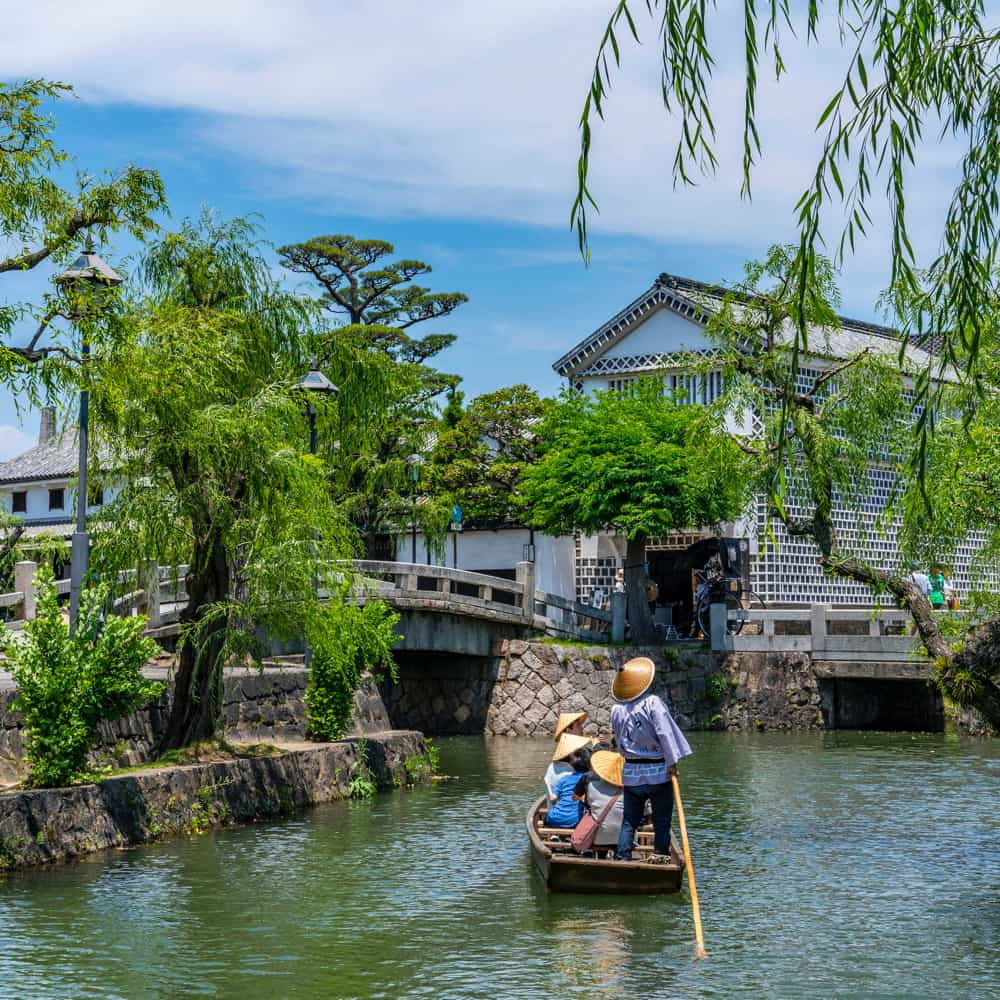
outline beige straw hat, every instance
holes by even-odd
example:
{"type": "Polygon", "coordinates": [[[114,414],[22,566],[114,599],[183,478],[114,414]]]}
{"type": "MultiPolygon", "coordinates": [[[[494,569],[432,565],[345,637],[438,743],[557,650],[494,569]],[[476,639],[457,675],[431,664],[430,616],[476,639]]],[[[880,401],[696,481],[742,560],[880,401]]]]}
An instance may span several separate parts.
{"type": "Polygon", "coordinates": [[[599,777],[611,784],[621,787],[623,783],[624,756],[618,752],[601,750],[594,753],[591,758],[591,768],[599,777]]]}
{"type": "Polygon", "coordinates": [[[555,733],[555,739],[558,741],[564,730],[578,721],[586,721],[589,714],[585,711],[579,711],[577,712],[565,712],[560,714],[557,722],[555,733]]]}
{"type": "Polygon", "coordinates": [[[553,761],[559,761],[569,757],[573,752],[591,744],[590,737],[575,734],[564,733],[560,738],[556,746],[553,756],[553,761]]]}
{"type": "Polygon", "coordinates": [[[636,699],[648,690],[653,680],[655,672],[655,665],[648,657],[637,657],[628,661],[614,675],[611,686],[611,692],[614,699],[621,702],[626,702],[636,699]]]}

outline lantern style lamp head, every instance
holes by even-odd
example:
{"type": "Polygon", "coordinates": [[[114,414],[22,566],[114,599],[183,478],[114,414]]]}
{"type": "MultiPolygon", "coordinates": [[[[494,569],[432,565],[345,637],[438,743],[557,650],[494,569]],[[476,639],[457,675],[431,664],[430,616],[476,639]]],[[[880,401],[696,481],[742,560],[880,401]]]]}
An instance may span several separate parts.
{"type": "Polygon", "coordinates": [[[88,249],[81,253],[71,266],[54,279],[59,284],[69,284],[80,281],[95,285],[103,285],[111,287],[119,285],[125,280],[99,255],[88,249]]]}
{"type": "Polygon", "coordinates": [[[296,382],[293,388],[300,391],[321,394],[339,393],[339,388],[320,371],[316,367],[314,362],[311,369],[296,382]]]}

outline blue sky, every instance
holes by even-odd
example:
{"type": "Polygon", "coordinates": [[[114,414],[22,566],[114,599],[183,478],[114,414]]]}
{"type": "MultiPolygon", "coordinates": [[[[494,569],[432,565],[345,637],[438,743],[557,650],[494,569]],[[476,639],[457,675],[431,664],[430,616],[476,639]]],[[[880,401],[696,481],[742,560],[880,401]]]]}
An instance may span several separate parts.
{"type": "MultiPolygon", "coordinates": [[[[65,0],[42,0],[7,15],[0,51],[1,77],[45,76],[73,83],[79,96],[58,106],[59,142],[87,169],[119,168],[129,161],[161,171],[175,222],[209,205],[227,215],[260,213],[266,239],[276,245],[334,231],[388,239],[400,254],[431,263],[434,290],[465,292],[471,300],[437,329],[459,335],[440,365],[463,376],[468,396],[522,380],[547,393],[558,388],[551,362],[643,291],[662,270],[716,282],[737,278],[743,261],[794,235],[793,208],[814,163],[813,125],[842,66],[837,43],[790,58],[791,85],[763,84],[759,101],[765,154],[751,204],[738,197],[740,62],[730,31],[718,35],[720,63],[714,78],[721,170],[696,189],[674,189],[669,178],[674,129],[659,109],[656,53],[652,45],[626,50],[626,68],[612,95],[608,121],[594,139],[594,189],[603,209],[594,229],[592,265],[584,268],[567,224],[575,177],[576,120],[609,0],[555,0],[544,6],[517,0],[493,7],[443,0],[426,10],[391,0],[258,2],[251,19],[235,0],[206,4],[188,0],[149,10],[124,0],[91,0],[85,20],[65,0]]],[[[843,274],[844,312],[870,319],[886,272],[885,246],[877,232],[843,274]]],[[[921,246],[931,246],[950,154],[945,148],[915,180],[915,232],[921,246]]],[[[0,398],[0,459],[18,451],[35,438],[36,415],[18,415],[9,396],[0,398]]],[[[48,273],[20,283],[18,293],[48,279],[48,273]]],[[[128,247],[107,247],[109,260],[128,247]]]]}

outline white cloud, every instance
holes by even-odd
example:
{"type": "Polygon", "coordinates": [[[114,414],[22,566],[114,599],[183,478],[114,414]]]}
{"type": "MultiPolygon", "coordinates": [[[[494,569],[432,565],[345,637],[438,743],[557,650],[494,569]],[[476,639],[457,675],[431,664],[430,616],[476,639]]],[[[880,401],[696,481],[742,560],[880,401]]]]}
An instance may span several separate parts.
{"type": "Polygon", "coordinates": [[[6,424],[0,424],[0,461],[5,461],[18,455],[30,448],[36,443],[35,436],[27,433],[14,425],[6,424]]]}
{"type": "MultiPolygon", "coordinates": [[[[197,110],[208,115],[191,147],[206,141],[240,153],[264,167],[258,197],[303,199],[334,214],[491,219],[565,229],[574,192],[578,113],[611,0],[509,0],[501,5],[442,0],[430,5],[394,1],[258,0],[251,9],[236,0],[176,0],[170,5],[136,4],[131,0],[90,0],[85,18],[70,0],[45,0],[6,11],[0,58],[6,75],[44,75],[74,81],[84,99],[197,110]]],[[[738,198],[742,146],[742,24],[725,3],[713,22],[718,66],[713,87],[720,166],[717,179],[674,191],[670,174],[676,125],[667,121],[660,105],[655,25],[646,23],[642,48],[624,43],[625,66],[610,97],[607,120],[594,134],[592,187],[602,210],[593,220],[595,231],[737,249],[750,255],[795,233],[792,208],[809,179],[818,146],[812,125],[842,75],[844,54],[833,31],[825,48],[803,51],[789,38],[789,78],[777,87],[763,71],[758,101],[764,157],[756,171],[753,203],[738,198]]],[[[947,148],[915,182],[911,197],[918,248],[931,250],[941,214],[941,176],[950,161],[947,148]]],[[[876,217],[875,236],[848,268],[849,303],[870,301],[884,282],[886,254],[882,220],[876,217]]]]}

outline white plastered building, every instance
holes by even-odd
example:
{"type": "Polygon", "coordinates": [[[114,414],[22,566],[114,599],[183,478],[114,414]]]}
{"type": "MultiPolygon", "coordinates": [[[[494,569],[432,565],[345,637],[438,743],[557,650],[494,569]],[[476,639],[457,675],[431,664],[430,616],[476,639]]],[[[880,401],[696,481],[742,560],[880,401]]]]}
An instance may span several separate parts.
{"type": "MultiPolygon", "coordinates": [[[[622,391],[641,377],[663,376],[665,390],[684,389],[690,402],[712,403],[723,391],[720,372],[691,379],[678,368],[682,356],[713,349],[704,329],[713,309],[720,306],[725,290],[671,274],[661,274],[650,288],[556,361],[552,368],[579,392],[622,391]]],[[[873,594],[861,584],[825,575],[818,562],[819,552],[810,540],[790,537],[781,524],[768,525],[766,499],[759,495],[741,520],[722,526],[721,534],[747,540],[750,557],[749,583],[753,591],[768,605],[789,606],[827,603],[844,606],[872,606],[873,594]]],[[[843,542],[879,567],[898,568],[898,552],[894,531],[878,532],[875,523],[894,484],[892,470],[872,464],[871,490],[860,511],[835,507],[834,521],[843,542]]],[[[819,373],[865,349],[896,358],[901,343],[895,330],[840,316],[840,329],[816,332],[810,339],[810,352],[801,362],[800,375],[805,390],[819,373]]],[[[576,570],[578,598],[586,601],[593,589],[608,590],[624,555],[624,540],[608,535],[578,539],[576,570]]],[[[681,551],[712,531],[696,528],[653,540],[647,552],[651,567],[669,567],[668,553],[681,551]]],[[[958,594],[967,593],[972,582],[969,568],[980,541],[973,535],[947,558],[958,594]]],[[[934,361],[926,351],[909,345],[906,358],[918,369],[934,361]]],[[[788,505],[793,516],[805,513],[792,502],[788,505]]]]}

